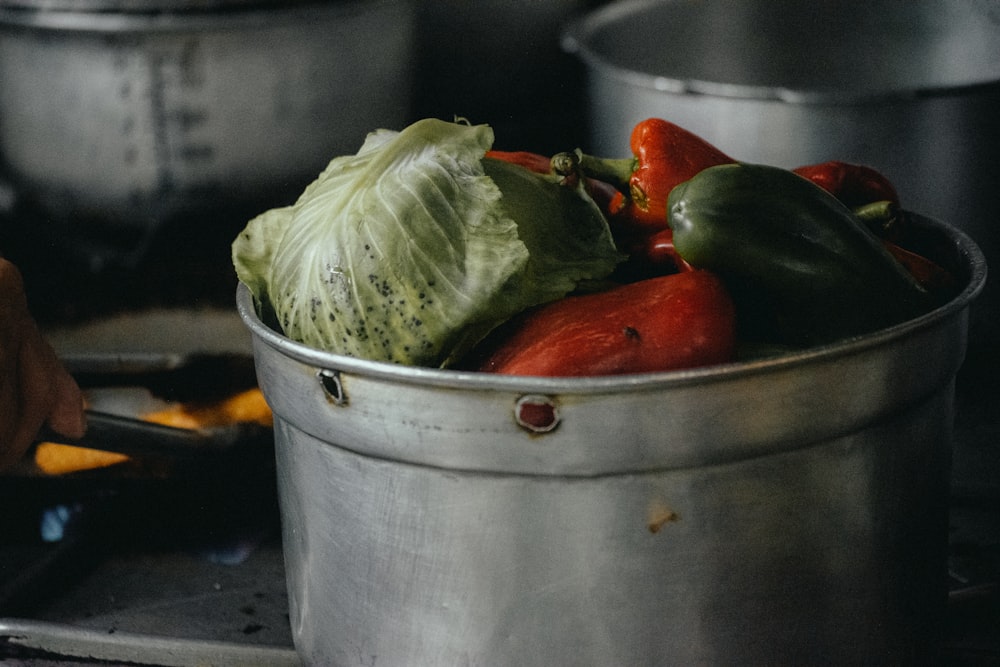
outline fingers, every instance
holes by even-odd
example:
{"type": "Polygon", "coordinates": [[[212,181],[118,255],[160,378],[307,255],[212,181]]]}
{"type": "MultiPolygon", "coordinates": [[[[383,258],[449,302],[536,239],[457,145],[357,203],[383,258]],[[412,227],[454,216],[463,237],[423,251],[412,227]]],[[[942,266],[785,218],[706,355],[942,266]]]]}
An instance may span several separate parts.
{"type": "Polygon", "coordinates": [[[7,447],[13,454],[19,457],[25,452],[34,440],[53,407],[56,399],[50,380],[53,367],[46,354],[46,346],[40,348],[36,332],[32,323],[23,334],[17,366],[18,387],[16,428],[7,447]]]}
{"type": "MultiPolygon", "coordinates": [[[[20,429],[20,410],[18,388],[18,383],[15,370],[16,364],[6,365],[0,359],[0,471],[15,462],[24,454],[19,442],[15,444],[15,435],[20,429]]],[[[3,341],[0,341],[0,347],[6,347],[3,341]]]]}
{"type": "Polygon", "coordinates": [[[35,438],[43,423],[47,421],[54,430],[64,435],[72,437],[82,435],[85,427],[82,394],[75,381],[65,370],[51,346],[43,338],[32,321],[26,328],[19,361],[21,426],[15,436],[13,446],[23,453],[35,438]]]}
{"type": "Polygon", "coordinates": [[[23,322],[27,309],[21,276],[17,269],[7,261],[0,258],[0,468],[5,467],[21,456],[23,452],[20,441],[21,421],[21,412],[19,359],[21,354],[23,322]]]}
{"type": "Polygon", "coordinates": [[[82,392],[75,381],[60,364],[53,382],[54,402],[48,416],[48,423],[54,431],[70,438],[78,438],[83,436],[86,430],[86,423],[84,409],[85,404],[82,392]]]}
{"type": "Polygon", "coordinates": [[[8,466],[22,457],[35,439],[43,423],[48,421],[54,430],[70,437],[82,435],[85,428],[82,394],[75,381],[65,370],[51,346],[46,342],[28,311],[19,272],[7,262],[0,260],[0,364],[0,468],[8,466]]]}

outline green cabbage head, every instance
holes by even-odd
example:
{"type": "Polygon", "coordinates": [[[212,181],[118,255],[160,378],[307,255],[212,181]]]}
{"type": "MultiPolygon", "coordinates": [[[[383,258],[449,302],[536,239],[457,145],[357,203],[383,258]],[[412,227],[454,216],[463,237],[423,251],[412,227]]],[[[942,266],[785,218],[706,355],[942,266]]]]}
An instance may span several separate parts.
{"type": "Polygon", "coordinates": [[[369,135],[357,154],[335,158],[293,205],[269,210],[250,221],[231,247],[237,276],[252,292],[262,313],[272,314],[286,336],[318,349],[374,360],[425,366],[444,366],[459,357],[497,325],[527,307],[562,297],[582,282],[606,277],[621,259],[601,211],[579,185],[567,185],[512,164],[484,157],[494,139],[490,126],[424,119],[400,131],[378,130],[369,135]]]}

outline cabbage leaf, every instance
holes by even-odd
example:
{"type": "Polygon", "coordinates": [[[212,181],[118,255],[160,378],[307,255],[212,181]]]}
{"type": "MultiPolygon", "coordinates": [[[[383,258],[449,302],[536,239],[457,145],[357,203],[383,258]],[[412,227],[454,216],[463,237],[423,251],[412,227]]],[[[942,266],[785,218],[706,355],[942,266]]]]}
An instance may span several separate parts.
{"type": "Polygon", "coordinates": [[[562,297],[583,281],[605,278],[622,258],[614,246],[605,218],[580,185],[562,184],[518,166],[483,157],[495,139],[491,127],[425,118],[398,132],[384,129],[370,133],[356,155],[336,157],[292,205],[267,211],[250,221],[233,243],[233,260],[239,279],[250,289],[263,312],[271,312],[286,336],[319,349],[373,360],[440,367],[459,357],[497,325],[527,307],[562,297]]]}

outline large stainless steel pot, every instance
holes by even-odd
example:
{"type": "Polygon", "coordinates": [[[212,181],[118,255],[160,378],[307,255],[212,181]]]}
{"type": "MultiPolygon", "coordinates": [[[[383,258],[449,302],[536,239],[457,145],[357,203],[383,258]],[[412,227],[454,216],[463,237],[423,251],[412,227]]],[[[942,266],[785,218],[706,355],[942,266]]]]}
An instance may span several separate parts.
{"type": "MultiPolygon", "coordinates": [[[[0,0],[0,6],[36,10],[66,10],[70,11],[133,12],[196,11],[241,8],[277,4],[276,0],[0,0]]],[[[286,4],[309,2],[311,0],[285,0],[286,4]]]]}
{"type": "MultiPolygon", "coordinates": [[[[995,228],[1000,217],[1000,115],[1000,10],[995,3],[945,0],[814,2],[795,0],[626,0],[595,11],[566,27],[563,48],[577,55],[585,68],[590,131],[584,149],[606,156],[628,155],[630,128],[645,117],[663,117],[695,132],[737,159],[789,167],[835,159],[865,163],[880,169],[896,183],[906,207],[954,224],[976,238],[991,263],[1000,259],[1000,236],[995,228]]],[[[973,342],[987,344],[988,359],[1000,338],[1000,286],[988,286],[974,316],[973,342]]]]}
{"type": "Polygon", "coordinates": [[[921,217],[925,236],[965,285],[955,300],[923,317],[865,337],[776,359],[683,372],[582,379],[519,378],[398,366],[327,354],[292,342],[261,322],[245,286],[238,293],[238,310],[252,333],[258,377],[275,414],[278,476],[293,636],[306,665],[519,665],[917,664],[931,658],[945,602],[946,512],[954,379],[965,350],[968,305],[984,285],[986,266],[979,250],[963,233],[921,217]]]}
{"type": "Polygon", "coordinates": [[[407,0],[341,0],[334,2],[250,2],[246,0],[150,0],[141,12],[135,2],[106,0],[69,10],[67,3],[21,0],[28,8],[0,3],[0,160],[19,197],[40,206],[52,224],[65,223],[75,233],[90,223],[126,231],[143,230],[171,217],[207,211],[257,211],[289,201],[337,154],[353,153],[373,127],[400,127],[409,120],[413,26],[412,8],[407,0]]]}

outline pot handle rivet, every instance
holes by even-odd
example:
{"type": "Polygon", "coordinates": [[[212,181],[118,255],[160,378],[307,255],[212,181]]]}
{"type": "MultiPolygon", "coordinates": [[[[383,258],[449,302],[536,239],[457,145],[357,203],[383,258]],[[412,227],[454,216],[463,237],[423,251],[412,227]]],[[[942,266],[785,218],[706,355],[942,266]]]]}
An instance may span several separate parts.
{"type": "Polygon", "coordinates": [[[514,411],[515,421],[519,426],[532,433],[545,433],[553,431],[559,424],[561,419],[557,405],[552,398],[542,395],[523,395],[516,401],[514,411]]]}
{"type": "Polygon", "coordinates": [[[347,404],[347,397],[343,385],[339,370],[321,369],[316,374],[320,385],[326,397],[333,405],[342,406],[347,404]]]}

